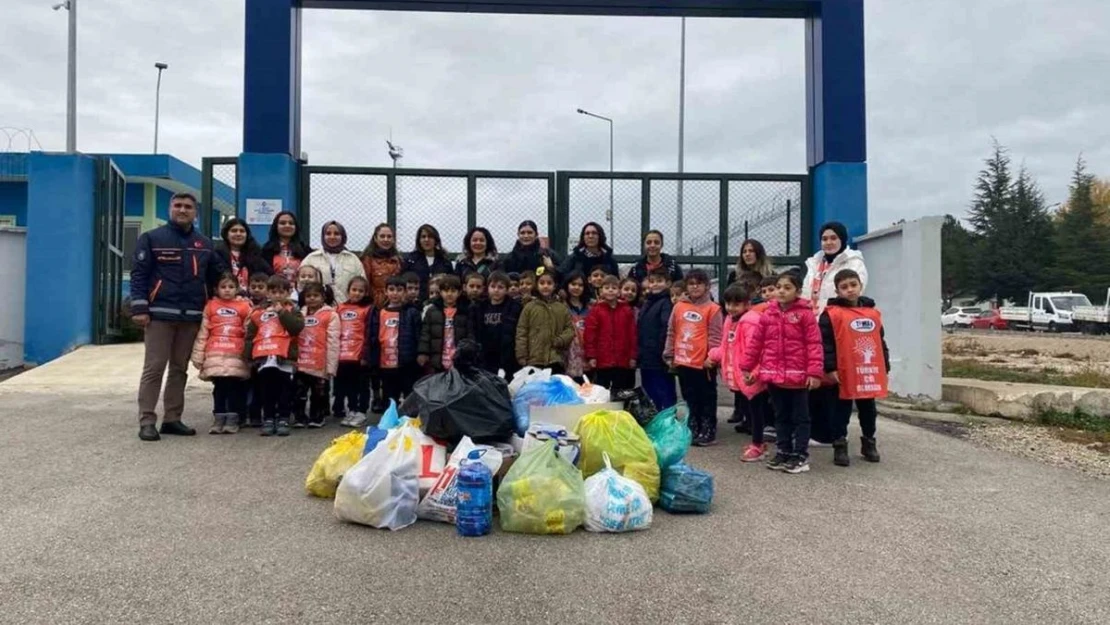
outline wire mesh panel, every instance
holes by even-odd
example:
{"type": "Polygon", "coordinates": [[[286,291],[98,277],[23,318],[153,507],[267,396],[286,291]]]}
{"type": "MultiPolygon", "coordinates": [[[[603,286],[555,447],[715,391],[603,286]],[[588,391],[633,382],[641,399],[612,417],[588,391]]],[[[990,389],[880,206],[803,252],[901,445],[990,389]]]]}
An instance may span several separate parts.
{"type": "Polygon", "coordinates": [[[610,196],[610,180],[597,178],[572,178],[569,182],[569,203],[567,239],[565,250],[570,251],[577,245],[580,232],[586,223],[595,222],[601,225],[606,232],[609,245],[617,255],[639,255],[641,247],[642,183],[639,179],[631,180],[621,179],[612,181],[612,196],[610,196]],[[612,214],[610,219],[610,204],[612,204],[612,214]]]}
{"type": "Polygon", "coordinates": [[[664,235],[664,250],[672,254],[687,256],[716,256],[720,250],[720,182],[716,180],[651,180],[650,229],[660,230],[664,235]],[[677,228],[680,222],[682,226],[681,238],[677,228]],[[678,200],[680,188],[682,199],[681,207],[678,200]]]}
{"type": "Polygon", "coordinates": [[[549,180],[545,178],[505,178],[477,177],[476,182],[476,225],[488,228],[500,253],[505,254],[511,251],[516,239],[517,228],[523,220],[532,220],[537,224],[540,236],[549,236],[549,180]]]}
{"type": "Polygon", "coordinates": [[[346,174],[313,172],[308,177],[309,182],[310,222],[306,231],[302,233],[304,241],[315,248],[320,247],[320,235],[323,225],[329,221],[335,220],[343,225],[348,235],[347,247],[353,251],[360,252],[368,244],[375,225],[386,221],[387,213],[386,190],[386,176],[378,174],[346,174]]]}
{"type": "Polygon", "coordinates": [[[212,168],[212,197],[215,225],[213,229],[214,234],[218,236],[223,223],[237,215],[237,164],[232,163],[214,164],[212,168]]]}
{"type": "Polygon", "coordinates": [[[750,180],[729,181],[728,255],[739,256],[742,243],[747,238],[757,239],[763,244],[768,255],[782,257],[799,256],[802,230],[802,183],[797,181],[750,180]]]}
{"type": "Polygon", "coordinates": [[[467,228],[467,178],[463,176],[433,176],[407,175],[399,173],[397,179],[396,235],[400,241],[399,246],[402,251],[413,251],[419,226],[426,223],[435,226],[440,234],[444,248],[453,255],[459,253],[467,228]]]}

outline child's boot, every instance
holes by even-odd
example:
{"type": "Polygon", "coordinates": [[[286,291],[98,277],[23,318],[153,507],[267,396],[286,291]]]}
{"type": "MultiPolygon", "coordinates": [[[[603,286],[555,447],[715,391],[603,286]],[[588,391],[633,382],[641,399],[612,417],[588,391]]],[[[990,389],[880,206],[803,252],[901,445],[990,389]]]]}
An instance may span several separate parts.
{"type": "Polygon", "coordinates": [[[875,438],[861,437],[861,453],[867,462],[880,463],[880,455],[878,451],[875,438]]]}
{"type": "Polygon", "coordinates": [[[222,434],[224,431],[226,419],[226,414],[222,413],[213,413],[213,423],[209,430],[209,434],[222,434]]]}
{"type": "Polygon", "coordinates": [[[289,425],[288,420],[279,420],[276,425],[275,432],[276,436],[289,436],[291,432],[289,425]]]}
{"type": "Polygon", "coordinates": [[[229,413],[225,415],[226,419],[223,431],[224,434],[236,434],[239,430],[240,416],[236,413],[229,413]]]}
{"type": "Polygon", "coordinates": [[[842,438],[833,442],[834,460],[834,465],[846,467],[850,465],[850,461],[847,440],[842,438]]]}
{"type": "Polygon", "coordinates": [[[261,436],[274,436],[276,433],[276,429],[275,422],[271,419],[264,419],[262,423],[261,432],[261,436]]]}

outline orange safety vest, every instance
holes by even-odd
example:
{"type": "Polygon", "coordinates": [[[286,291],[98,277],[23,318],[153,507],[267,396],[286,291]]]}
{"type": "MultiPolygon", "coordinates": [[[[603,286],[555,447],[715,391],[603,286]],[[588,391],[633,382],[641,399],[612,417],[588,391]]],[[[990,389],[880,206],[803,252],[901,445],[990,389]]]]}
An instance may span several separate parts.
{"type": "Polygon", "coordinates": [[[205,344],[205,356],[218,355],[230,355],[242,358],[245,342],[245,324],[248,317],[251,313],[251,306],[248,300],[238,299],[228,302],[217,299],[209,300],[203,312],[208,325],[208,335],[205,344]]]}
{"type": "Polygon", "coordinates": [[[837,370],[839,378],[839,398],[844,399],[865,399],[882,398],[887,396],[888,380],[883,351],[881,331],[882,327],[881,313],[876,309],[869,307],[846,307],[829,305],[826,309],[833,327],[837,353],[837,370]]]}
{"type": "Polygon", "coordinates": [[[378,339],[380,347],[380,367],[392,369],[399,367],[399,336],[400,314],[397,310],[392,311],[382,308],[379,318],[379,324],[378,339]]]}
{"type": "Polygon", "coordinates": [[[299,348],[297,365],[298,369],[317,371],[323,371],[327,370],[328,328],[336,313],[333,309],[322,308],[315,313],[305,317],[305,324],[301,332],[298,336],[298,344],[299,348]]]}
{"type": "Polygon", "coordinates": [[[302,260],[297,258],[292,255],[288,245],[282,243],[279,253],[274,255],[271,263],[276,275],[282,275],[292,283],[296,284],[296,279],[302,260]]]}
{"type": "Polygon", "coordinates": [[[357,362],[361,360],[366,339],[366,322],[372,306],[361,306],[349,303],[344,303],[337,306],[341,324],[340,337],[340,351],[339,358],[340,362],[357,362]]]}
{"type": "Polygon", "coordinates": [[[456,350],[454,323],[457,308],[452,307],[443,309],[445,318],[443,336],[443,352],[441,358],[441,364],[444,370],[452,369],[453,364],[453,360],[456,350]]]}
{"type": "Polygon", "coordinates": [[[675,305],[673,313],[673,352],[675,365],[699,369],[703,367],[709,351],[709,326],[713,315],[720,314],[720,305],[710,300],[700,305],[685,301],[680,301],[675,305]]]}
{"type": "Polygon", "coordinates": [[[251,320],[257,329],[252,348],[252,358],[256,359],[274,356],[281,358],[288,358],[293,339],[289,333],[281,323],[277,312],[269,310],[257,309],[251,313],[251,320]]]}

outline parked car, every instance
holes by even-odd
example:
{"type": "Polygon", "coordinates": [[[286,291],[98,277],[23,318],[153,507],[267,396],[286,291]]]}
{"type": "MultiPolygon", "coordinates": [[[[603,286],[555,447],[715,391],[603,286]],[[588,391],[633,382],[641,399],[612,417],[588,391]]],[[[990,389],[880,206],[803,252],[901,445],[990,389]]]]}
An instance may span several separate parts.
{"type": "Polygon", "coordinates": [[[1007,321],[1003,319],[997,310],[988,310],[983,312],[971,321],[971,327],[975,329],[996,330],[1005,330],[1008,326],[1007,321]]]}
{"type": "Polygon", "coordinates": [[[975,307],[951,307],[942,314],[942,327],[956,326],[963,327],[971,327],[972,320],[976,318],[983,312],[981,308],[975,307]]]}

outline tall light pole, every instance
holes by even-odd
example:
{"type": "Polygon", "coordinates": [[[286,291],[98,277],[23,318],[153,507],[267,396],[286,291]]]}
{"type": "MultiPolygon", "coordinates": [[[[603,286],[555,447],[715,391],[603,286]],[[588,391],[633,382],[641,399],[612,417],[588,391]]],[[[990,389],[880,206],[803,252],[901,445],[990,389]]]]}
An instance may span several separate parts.
{"type": "Polygon", "coordinates": [[[610,242],[615,241],[614,224],[614,206],[613,179],[612,175],[614,170],[613,141],[613,120],[607,117],[591,113],[580,108],[578,108],[577,113],[605,121],[609,123],[609,149],[610,172],[609,185],[609,209],[606,216],[609,228],[609,238],[610,242]]]}
{"type": "Polygon", "coordinates": [[[167,63],[157,62],[154,64],[158,71],[156,87],[156,103],[155,116],[153,153],[158,154],[159,123],[160,109],[160,86],[162,71],[168,68],[167,63]]]}
{"type": "Polygon", "coordinates": [[[54,12],[65,8],[68,12],[68,53],[67,76],[67,113],[66,152],[71,153],[76,153],[76,58],[77,36],[77,0],[69,0],[52,5],[54,12]]]}
{"type": "MultiPolygon", "coordinates": [[[[684,141],[685,85],[686,50],[686,20],[684,16],[681,20],[680,82],[679,120],[678,141],[678,173],[682,174],[684,170],[684,141]]],[[[681,178],[678,182],[677,209],[676,213],[677,221],[676,234],[678,255],[683,255],[683,225],[684,185],[681,178]]]]}

